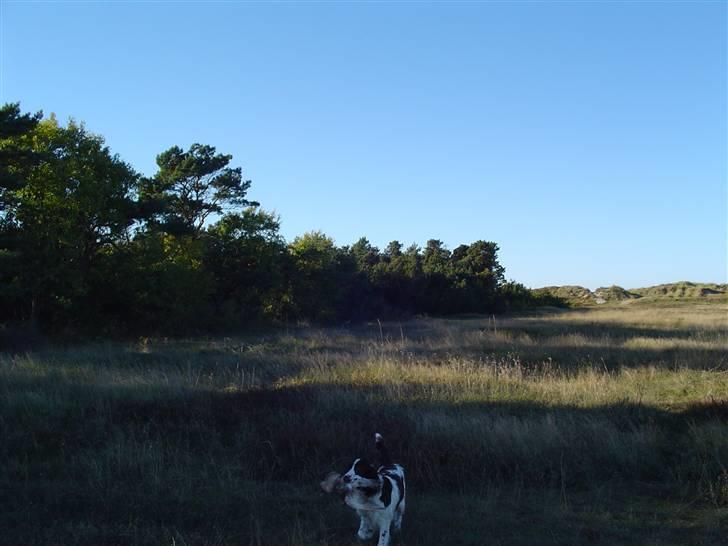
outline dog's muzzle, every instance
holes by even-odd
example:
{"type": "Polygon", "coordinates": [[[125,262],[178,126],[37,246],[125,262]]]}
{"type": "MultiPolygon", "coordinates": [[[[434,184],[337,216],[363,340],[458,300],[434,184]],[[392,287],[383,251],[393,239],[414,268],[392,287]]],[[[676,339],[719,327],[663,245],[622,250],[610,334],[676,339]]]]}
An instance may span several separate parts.
{"type": "Polygon", "coordinates": [[[341,495],[345,495],[349,490],[349,488],[343,480],[341,474],[334,472],[330,472],[320,484],[322,490],[328,493],[335,493],[341,495]]]}

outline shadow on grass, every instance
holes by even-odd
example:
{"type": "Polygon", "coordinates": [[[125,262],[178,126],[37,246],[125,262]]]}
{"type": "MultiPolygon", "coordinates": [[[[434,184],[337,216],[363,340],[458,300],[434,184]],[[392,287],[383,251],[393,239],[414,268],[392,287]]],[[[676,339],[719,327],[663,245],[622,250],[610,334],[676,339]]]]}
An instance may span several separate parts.
{"type": "MultiPolygon", "coordinates": [[[[710,511],[696,486],[718,474],[727,462],[726,401],[697,404],[682,412],[670,412],[642,405],[625,403],[589,408],[511,402],[433,403],[401,389],[394,397],[389,387],[315,384],[231,393],[191,391],[148,392],[140,396],[135,387],[69,386],[44,413],[3,403],[0,430],[3,436],[0,523],[7,544],[162,544],[175,539],[175,544],[348,544],[356,525],[352,513],[318,491],[317,480],[332,468],[341,470],[352,457],[371,454],[371,433],[384,432],[394,452],[407,469],[410,496],[403,544],[483,544],[486,537],[499,544],[533,544],[545,541],[561,544],[717,544],[725,529],[725,508],[710,511]]],[[[38,383],[38,395],[48,391],[46,383],[38,383]]]]}

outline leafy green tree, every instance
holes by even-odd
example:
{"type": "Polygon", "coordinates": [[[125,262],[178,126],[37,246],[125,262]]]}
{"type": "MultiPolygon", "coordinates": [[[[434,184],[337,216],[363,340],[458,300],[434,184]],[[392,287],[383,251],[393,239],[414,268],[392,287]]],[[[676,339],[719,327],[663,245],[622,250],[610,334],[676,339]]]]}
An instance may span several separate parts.
{"type": "Polygon", "coordinates": [[[401,257],[403,270],[408,277],[412,279],[417,279],[423,276],[423,261],[419,246],[413,243],[405,251],[401,257]]]}
{"type": "Polygon", "coordinates": [[[52,118],[41,122],[25,137],[32,151],[43,159],[28,172],[23,186],[11,191],[12,198],[7,200],[5,214],[18,233],[18,282],[23,288],[23,313],[32,320],[38,319],[44,324],[57,323],[70,317],[80,318],[92,309],[94,301],[87,299],[90,283],[104,281],[94,275],[94,268],[103,253],[110,252],[115,245],[127,239],[138,210],[134,198],[138,176],[127,164],[111,153],[101,137],[87,132],[83,125],[70,122],[67,127],[61,126],[52,118]]]}
{"type": "Polygon", "coordinates": [[[500,284],[504,282],[504,268],[499,264],[497,256],[498,246],[494,242],[477,241],[469,245],[461,245],[454,250],[451,257],[451,269],[453,277],[453,288],[452,301],[459,310],[465,312],[482,312],[494,309],[498,302],[498,291],[500,284]]]}
{"type": "Polygon", "coordinates": [[[401,256],[402,252],[403,245],[397,240],[392,240],[387,246],[384,251],[384,256],[391,261],[391,260],[401,256]]]}
{"type": "Polygon", "coordinates": [[[168,233],[143,231],[137,234],[131,242],[121,246],[101,263],[101,271],[107,281],[95,295],[100,316],[104,316],[114,331],[124,331],[143,334],[158,333],[177,335],[207,331],[213,323],[213,312],[211,300],[214,289],[213,276],[204,268],[203,260],[205,244],[201,239],[189,237],[176,237],[168,233]]]}
{"type": "Polygon", "coordinates": [[[414,292],[417,282],[417,274],[419,258],[419,250],[415,245],[413,254],[411,248],[406,255],[402,250],[402,244],[397,241],[392,241],[387,246],[379,261],[375,267],[372,281],[375,285],[372,290],[374,294],[371,298],[375,297],[381,301],[379,306],[383,315],[399,315],[412,312],[416,309],[414,292]]]}
{"type": "Polygon", "coordinates": [[[490,278],[495,286],[504,282],[504,269],[498,261],[497,253],[499,249],[497,244],[493,242],[488,242],[480,240],[475,242],[470,245],[461,245],[454,250],[452,256],[452,268],[456,276],[463,277],[477,276],[490,278]]]}
{"type": "MultiPolygon", "coordinates": [[[[240,262],[254,253],[255,239],[244,235],[258,221],[258,234],[268,229],[254,211],[240,212],[245,207],[258,205],[245,198],[252,182],[243,179],[241,169],[229,167],[232,155],[218,154],[213,146],[194,144],[187,151],[175,146],[157,156],[158,171],[155,176],[141,180],[138,208],[147,221],[131,245],[130,261],[137,269],[136,277],[145,279],[142,290],[130,295],[139,316],[134,320],[158,331],[168,331],[171,324],[176,330],[192,331],[205,329],[229,319],[239,320],[250,315],[263,288],[250,284],[251,264],[240,262]],[[226,214],[217,224],[206,231],[205,226],[214,214],[226,214]],[[220,315],[221,309],[225,309],[228,315],[220,315]]],[[[255,280],[262,283],[267,280],[261,276],[255,280]]]]}
{"type": "Polygon", "coordinates": [[[402,256],[402,244],[398,241],[391,241],[384,250],[384,258],[387,262],[391,263],[391,261],[402,256]]]}
{"type": "Polygon", "coordinates": [[[367,238],[362,237],[353,245],[350,250],[356,261],[359,270],[369,275],[379,262],[380,258],[379,249],[371,245],[367,238]]]}
{"type": "Polygon", "coordinates": [[[423,256],[423,272],[426,274],[438,274],[444,276],[448,274],[450,254],[441,240],[431,239],[427,241],[423,256]]]}
{"type": "Polygon", "coordinates": [[[451,279],[450,252],[440,240],[431,239],[427,241],[422,260],[424,278],[420,300],[423,312],[438,314],[452,312],[454,307],[451,291],[451,279]]]}
{"type": "Polygon", "coordinates": [[[32,167],[40,161],[40,157],[32,150],[28,136],[37,126],[43,114],[21,114],[19,103],[4,104],[0,109],[0,305],[0,320],[17,318],[24,291],[20,278],[21,266],[19,255],[21,244],[21,234],[20,227],[14,218],[13,210],[7,210],[15,200],[15,192],[24,186],[27,177],[32,167]]]}
{"type": "Polygon", "coordinates": [[[279,232],[280,225],[277,217],[264,211],[250,207],[237,214],[229,214],[207,229],[206,240],[205,266],[212,275],[214,283],[213,301],[221,324],[227,327],[257,319],[275,319],[285,313],[286,299],[284,275],[287,269],[287,251],[285,242],[279,232]]]}
{"type": "Polygon", "coordinates": [[[504,309],[511,310],[525,309],[537,305],[537,299],[531,291],[522,284],[514,281],[509,281],[502,284],[499,288],[499,295],[498,307],[500,311],[504,309]]]}
{"type": "Polygon", "coordinates": [[[341,287],[339,283],[338,272],[341,256],[332,239],[321,232],[313,231],[295,238],[289,245],[288,249],[294,264],[294,274],[291,280],[291,295],[292,308],[298,317],[320,321],[329,322],[337,318],[337,311],[341,293],[341,287]]]}
{"type": "Polygon", "coordinates": [[[42,116],[42,111],[35,114],[21,114],[19,103],[7,103],[0,108],[0,214],[5,208],[5,202],[13,190],[18,190],[24,185],[29,169],[40,161],[40,157],[32,149],[26,136],[36,128],[42,116]]]}
{"type": "Polygon", "coordinates": [[[141,193],[142,201],[154,215],[152,223],[171,233],[200,235],[210,215],[236,211],[248,206],[258,206],[256,202],[247,200],[246,196],[252,181],[243,179],[241,167],[234,168],[228,167],[233,155],[217,154],[214,146],[194,144],[187,151],[175,146],[158,155],[156,160],[159,170],[153,178],[144,180],[141,193]]]}

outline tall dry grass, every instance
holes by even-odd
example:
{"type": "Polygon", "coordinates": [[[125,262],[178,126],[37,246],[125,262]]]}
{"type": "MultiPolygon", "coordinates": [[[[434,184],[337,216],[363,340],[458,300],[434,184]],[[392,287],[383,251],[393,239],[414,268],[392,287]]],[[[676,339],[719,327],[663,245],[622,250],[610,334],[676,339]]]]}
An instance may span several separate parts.
{"type": "Polygon", "coordinates": [[[486,534],[500,544],[535,544],[547,532],[556,543],[665,544],[719,544],[725,535],[728,512],[728,367],[724,305],[665,308],[603,308],[491,318],[427,319],[335,329],[310,328],[271,332],[264,336],[187,340],[140,340],[136,343],[99,343],[0,356],[0,489],[0,523],[6,544],[346,544],[353,531],[349,513],[316,490],[319,476],[371,450],[371,433],[382,431],[407,469],[412,498],[402,544],[482,544],[486,534]],[[520,524],[525,513],[535,521],[527,530],[520,524]],[[462,511],[482,514],[476,518],[461,518],[462,511]]]}

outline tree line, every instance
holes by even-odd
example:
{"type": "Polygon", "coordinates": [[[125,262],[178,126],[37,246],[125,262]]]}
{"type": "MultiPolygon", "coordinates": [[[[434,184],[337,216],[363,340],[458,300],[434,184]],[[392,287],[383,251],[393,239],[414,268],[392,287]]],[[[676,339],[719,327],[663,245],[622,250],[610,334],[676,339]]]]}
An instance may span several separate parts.
{"type": "Polygon", "coordinates": [[[142,176],[105,146],[104,139],[73,120],[62,126],[53,116],[44,119],[41,113],[23,113],[17,103],[0,108],[0,323],[28,323],[46,331],[109,334],[149,332],[172,333],[230,330],[250,323],[311,321],[328,323],[419,314],[479,313],[553,302],[535,295],[518,283],[506,282],[496,242],[480,241],[448,250],[440,240],[429,240],[424,248],[392,241],[381,251],[364,238],[349,246],[338,246],[322,232],[309,232],[287,243],[280,233],[280,219],[246,197],[251,185],[240,168],[231,166],[232,158],[208,145],[194,144],[187,149],[174,146],[156,156],[157,171],[152,177],[142,176]]]}

